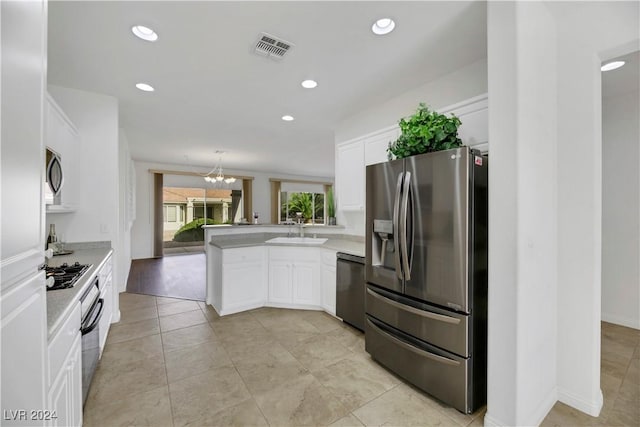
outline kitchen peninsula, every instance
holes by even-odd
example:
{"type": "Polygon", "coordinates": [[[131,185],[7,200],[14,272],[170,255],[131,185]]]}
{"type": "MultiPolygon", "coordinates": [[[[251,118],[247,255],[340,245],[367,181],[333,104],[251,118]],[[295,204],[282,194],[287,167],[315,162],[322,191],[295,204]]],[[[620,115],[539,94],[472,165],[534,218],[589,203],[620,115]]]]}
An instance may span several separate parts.
{"type": "Polygon", "coordinates": [[[205,234],[207,266],[207,282],[206,301],[222,316],[265,306],[287,308],[323,310],[335,316],[336,274],[336,252],[344,252],[358,256],[364,256],[364,237],[343,234],[344,227],[284,225],[243,225],[239,226],[204,226],[205,234]]]}

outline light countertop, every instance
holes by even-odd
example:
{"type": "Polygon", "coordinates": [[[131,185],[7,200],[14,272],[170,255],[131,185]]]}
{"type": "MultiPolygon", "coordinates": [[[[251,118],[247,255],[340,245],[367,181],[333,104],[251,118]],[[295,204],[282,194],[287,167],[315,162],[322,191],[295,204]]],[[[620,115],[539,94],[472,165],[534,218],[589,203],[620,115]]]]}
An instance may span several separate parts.
{"type": "Polygon", "coordinates": [[[70,314],[75,304],[92,283],[97,271],[101,268],[109,255],[114,251],[109,247],[77,248],[69,245],[65,248],[73,249],[75,253],[68,255],[56,256],[48,260],[47,264],[54,267],[59,266],[66,262],[70,265],[76,262],[83,264],[91,264],[91,266],[76,283],[74,287],[68,289],[64,289],[47,291],[47,311],[48,337],[51,338],[57,331],[70,314]]]}
{"type": "MultiPolygon", "coordinates": [[[[308,247],[316,247],[335,250],[339,252],[343,252],[358,256],[365,257],[365,250],[363,238],[358,236],[349,236],[333,234],[327,235],[323,235],[318,232],[316,236],[329,239],[322,245],[305,245],[281,243],[266,243],[266,241],[275,237],[286,237],[286,234],[260,233],[248,233],[250,234],[226,235],[212,236],[209,244],[220,249],[226,249],[264,245],[269,246],[285,246],[308,247]]],[[[305,237],[311,237],[315,233],[306,232],[305,237]]]]}

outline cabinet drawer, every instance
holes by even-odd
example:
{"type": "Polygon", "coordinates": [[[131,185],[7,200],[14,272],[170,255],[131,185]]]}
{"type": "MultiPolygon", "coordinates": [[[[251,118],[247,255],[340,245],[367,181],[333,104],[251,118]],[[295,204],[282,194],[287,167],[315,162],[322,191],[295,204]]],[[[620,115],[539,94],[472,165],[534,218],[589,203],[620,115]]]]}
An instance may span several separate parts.
{"type": "Polygon", "coordinates": [[[56,377],[63,364],[66,357],[72,347],[73,342],[80,333],[81,313],[80,303],[77,302],[70,315],[57,333],[51,340],[48,346],[49,354],[49,385],[52,381],[56,377]]]}
{"type": "Polygon", "coordinates": [[[466,357],[471,354],[468,340],[469,332],[469,316],[445,310],[400,296],[369,285],[365,289],[365,302],[367,314],[407,333],[419,339],[426,341],[446,350],[466,357]]]}
{"type": "Polygon", "coordinates": [[[226,249],[222,251],[222,260],[223,264],[234,263],[251,262],[253,263],[258,262],[262,262],[264,257],[264,247],[249,247],[247,248],[226,249]]]}
{"type": "Polygon", "coordinates": [[[327,250],[323,250],[322,253],[322,263],[327,265],[330,266],[336,267],[336,251],[327,250]]]}
{"type": "Polygon", "coordinates": [[[368,316],[365,321],[365,344],[366,350],[374,359],[411,383],[462,412],[471,413],[471,402],[469,394],[469,359],[462,358],[417,340],[368,316]]]}

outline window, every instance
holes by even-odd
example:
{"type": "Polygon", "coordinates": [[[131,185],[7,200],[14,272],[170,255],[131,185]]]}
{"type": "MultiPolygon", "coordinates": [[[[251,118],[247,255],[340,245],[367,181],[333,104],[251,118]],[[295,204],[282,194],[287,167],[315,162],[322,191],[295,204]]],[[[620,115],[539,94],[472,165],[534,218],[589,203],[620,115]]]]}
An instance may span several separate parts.
{"type": "Polygon", "coordinates": [[[324,193],[298,192],[290,192],[282,191],[280,194],[280,222],[293,221],[297,222],[300,219],[303,223],[316,224],[324,224],[325,220],[324,216],[325,206],[324,202],[325,198],[324,193]]]}
{"type": "Polygon", "coordinates": [[[168,205],[170,206],[166,206],[166,222],[176,222],[177,220],[176,209],[177,211],[177,206],[173,205],[168,205]]]}

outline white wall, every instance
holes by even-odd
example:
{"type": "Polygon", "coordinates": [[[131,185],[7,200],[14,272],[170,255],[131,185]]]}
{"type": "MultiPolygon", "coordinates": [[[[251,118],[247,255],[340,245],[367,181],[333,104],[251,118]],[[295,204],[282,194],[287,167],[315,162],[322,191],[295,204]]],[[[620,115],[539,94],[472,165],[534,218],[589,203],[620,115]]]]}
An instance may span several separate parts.
{"type": "MultiPolygon", "coordinates": [[[[128,271],[127,251],[124,247],[128,237],[121,227],[121,204],[123,195],[120,188],[122,176],[120,165],[128,159],[127,138],[119,139],[118,100],[110,96],[52,85],[48,88],[50,94],[78,129],[79,139],[79,176],[83,178],[78,184],[77,209],[75,213],[51,215],[47,215],[47,224],[55,222],[57,234],[69,242],[110,241],[114,252],[114,289],[124,290],[128,271]]],[[[118,313],[116,304],[114,315],[118,313]]]]}
{"type": "Polygon", "coordinates": [[[638,2],[544,2],[492,2],[488,4],[489,100],[491,159],[490,177],[489,358],[488,410],[485,419],[485,425],[535,425],[540,423],[557,394],[559,400],[594,416],[598,415],[602,405],[600,386],[601,168],[602,164],[600,70],[600,61],[638,49],[638,2]],[[555,81],[555,99],[550,86],[555,81]]]}
{"type": "MultiPolygon", "coordinates": [[[[153,177],[149,169],[206,173],[210,170],[174,164],[152,163],[141,161],[135,161],[136,179],[136,210],[137,214],[131,232],[131,255],[134,260],[153,257],[153,213],[152,209],[153,203],[153,177]]],[[[275,172],[271,173],[225,169],[224,174],[230,176],[237,175],[254,177],[252,188],[253,197],[252,204],[252,209],[260,214],[260,223],[271,223],[271,193],[270,178],[333,182],[332,176],[327,178],[306,176],[286,175],[275,172]]],[[[176,177],[172,179],[173,184],[188,184],[193,178],[184,179],[176,177]]],[[[238,181],[231,186],[236,189],[240,185],[238,181]]]]}
{"type": "Polygon", "coordinates": [[[640,30],[640,4],[636,2],[548,2],[555,17],[558,36],[558,289],[558,349],[558,376],[557,383],[559,400],[592,415],[598,415],[602,405],[602,393],[600,389],[600,356],[602,213],[602,129],[601,62],[611,57],[612,52],[619,54],[631,52],[618,52],[619,47],[638,50],[640,30]]]}
{"type": "Polygon", "coordinates": [[[413,114],[418,107],[419,103],[423,102],[436,110],[482,94],[487,93],[487,62],[485,58],[474,62],[458,70],[422,85],[388,100],[384,103],[373,106],[341,122],[335,130],[335,144],[353,139],[398,123],[399,119],[413,114]]]}
{"type": "Polygon", "coordinates": [[[640,92],[634,91],[625,94],[607,97],[604,92],[602,111],[603,119],[603,181],[602,254],[602,320],[634,328],[640,329],[640,251],[638,245],[640,241],[640,175],[638,165],[640,161],[640,92]]]}
{"type": "Polygon", "coordinates": [[[118,221],[118,233],[119,237],[118,248],[116,255],[120,268],[118,268],[117,289],[114,299],[114,322],[119,321],[119,298],[118,293],[125,291],[130,269],[131,261],[131,225],[129,221],[129,188],[132,178],[130,175],[130,165],[131,159],[128,141],[125,131],[121,127],[118,134],[118,144],[119,148],[118,157],[118,188],[119,198],[118,221]]]}
{"type": "Polygon", "coordinates": [[[488,66],[490,159],[489,178],[489,208],[490,212],[489,261],[488,409],[485,420],[488,425],[538,425],[556,401],[556,211],[556,81],[556,35],[553,29],[553,18],[543,3],[528,2],[524,3],[489,3],[488,34],[489,49],[488,66]]]}

